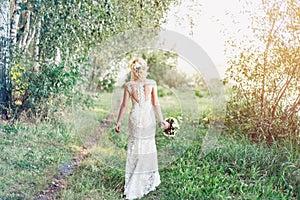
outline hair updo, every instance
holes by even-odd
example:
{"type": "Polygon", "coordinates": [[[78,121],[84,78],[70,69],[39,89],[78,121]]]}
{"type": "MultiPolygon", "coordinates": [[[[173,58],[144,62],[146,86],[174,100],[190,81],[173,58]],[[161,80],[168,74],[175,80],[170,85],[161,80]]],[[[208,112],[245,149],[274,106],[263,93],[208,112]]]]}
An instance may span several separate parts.
{"type": "Polygon", "coordinates": [[[144,81],[146,78],[148,74],[147,70],[148,70],[147,62],[142,58],[134,58],[130,63],[131,75],[131,79],[135,81],[144,81]]]}

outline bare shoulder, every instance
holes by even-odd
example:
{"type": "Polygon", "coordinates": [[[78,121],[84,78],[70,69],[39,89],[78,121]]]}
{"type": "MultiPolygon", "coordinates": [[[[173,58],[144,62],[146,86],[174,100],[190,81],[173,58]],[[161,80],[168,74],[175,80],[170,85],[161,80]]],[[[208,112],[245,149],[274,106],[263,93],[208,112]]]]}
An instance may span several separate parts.
{"type": "Polygon", "coordinates": [[[132,91],[132,87],[133,83],[132,81],[129,81],[125,83],[124,86],[124,90],[128,91],[130,95],[132,91]]]}
{"type": "Polygon", "coordinates": [[[125,83],[124,86],[127,87],[135,83],[133,81],[129,81],[125,83]]]}

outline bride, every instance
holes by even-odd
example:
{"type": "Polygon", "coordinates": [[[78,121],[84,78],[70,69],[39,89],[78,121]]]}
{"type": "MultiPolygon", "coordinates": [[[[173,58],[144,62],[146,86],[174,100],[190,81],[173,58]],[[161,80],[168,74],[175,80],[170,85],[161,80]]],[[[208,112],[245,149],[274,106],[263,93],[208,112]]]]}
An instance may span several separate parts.
{"type": "Polygon", "coordinates": [[[141,58],[135,58],[130,62],[131,74],[131,80],[125,84],[124,91],[123,101],[120,108],[116,126],[116,132],[120,132],[121,128],[121,121],[128,105],[129,99],[131,99],[132,104],[132,108],[130,113],[128,126],[129,130],[129,137],[127,154],[125,176],[125,186],[124,194],[127,199],[131,199],[140,198],[156,188],[160,183],[160,176],[158,170],[157,152],[156,147],[155,140],[156,122],[154,114],[155,113],[162,128],[166,129],[169,127],[169,123],[163,120],[163,117],[158,99],[156,82],[154,80],[146,79],[148,67],[146,61],[141,58]]]}

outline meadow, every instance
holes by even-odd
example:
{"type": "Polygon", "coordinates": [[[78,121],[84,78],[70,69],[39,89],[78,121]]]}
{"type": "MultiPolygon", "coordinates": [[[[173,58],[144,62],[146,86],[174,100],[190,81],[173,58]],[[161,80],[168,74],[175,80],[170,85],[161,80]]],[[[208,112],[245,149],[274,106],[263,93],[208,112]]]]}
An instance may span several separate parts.
{"type": "Polygon", "coordinates": [[[130,78],[125,72],[132,57],[143,57],[147,62],[149,79],[156,80],[164,117],[177,117],[180,122],[180,129],[174,138],[167,138],[157,126],[156,133],[159,167],[162,182],[157,189],[141,199],[178,199],[275,199],[300,200],[300,132],[299,108],[300,102],[299,89],[300,76],[299,59],[299,7],[295,0],[235,1],[227,1],[224,5],[194,1],[188,6],[177,0],[121,1],[96,1],[92,0],[48,1],[2,0],[0,6],[0,31],[1,58],[0,63],[0,113],[0,200],[34,199],[38,200],[51,199],[123,199],[124,173],[128,135],[127,125],[129,109],[122,123],[122,131],[117,134],[114,129],[123,91],[117,86],[119,79],[126,80],[130,78]],[[163,29],[174,23],[179,29],[166,38],[166,48],[161,48],[159,43],[165,34],[163,29]],[[215,103],[222,95],[212,84],[226,88],[226,104],[215,103]],[[208,48],[203,48],[203,53],[196,51],[198,36],[209,44],[208,48]],[[220,70],[222,66],[226,71],[222,80],[211,75],[220,70]],[[186,63],[204,73],[189,74],[186,63]],[[224,123],[220,123],[224,112],[215,112],[217,107],[226,110],[224,123]],[[203,62],[208,55],[212,60],[215,66],[203,62]],[[205,89],[209,84],[214,98],[210,99],[210,93],[205,89]],[[245,22],[238,15],[248,18],[245,22]],[[212,52],[207,51],[217,44],[212,52]],[[187,49],[184,54],[179,48],[187,49]]]}
{"type": "MultiPolygon", "coordinates": [[[[210,109],[210,100],[207,92],[197,97],[192,91],[181,90],[160,95],[160,100],[165,117],[174,116],[182,116],[181,129],[174,138],[167,138],[163,135],[161,130],[157,129],[156,140],[159,159],[159,168],[162,182],[160,187],[141,199],[300,199],[300,159],[299,150],[288,144],[280,145],[275,143],[270,147],[263,143],[252,143],[246,138],[236,137],[229,133],[225,133],[220,136],[217,147],[205,154],[201,151],[202,141],[210,125],[203,119],[209,117],[210,109]],[[198,105],[189,111],[188,107],[194,100],[198,105]],[[199,112],[190,112],[198,108],[199,112]],[[182,98],[178,98],[179,94],[182,98]]],[[[65,120],[57,122],[47,122],[35,124],[21,123],[8,124],[1,127],[1,170],[0,193],[1,199],[33,199],[53,182],[53,177],[60,172],[60,168],[70,162],[82,149],[89,141],[91,136],[99,131],[99,123],[107,118],[111,112],[116,112],[120,101],[116,100],[120,95],[122,91],[118,89],[113,93],[102,93],[94,108],[89,110],[74,110],[65,116],[65,120]]],[[[122,125],[123,131],[118,134],[114,132],[115,114],[112,120],[101,134],[96,142],[87,149],[89,155],[63,180],[64,184],[55,193],[55,199],[122,199],[127,140],[128,134],[126,127],[127,118],[123,120],[122,125]]]]}

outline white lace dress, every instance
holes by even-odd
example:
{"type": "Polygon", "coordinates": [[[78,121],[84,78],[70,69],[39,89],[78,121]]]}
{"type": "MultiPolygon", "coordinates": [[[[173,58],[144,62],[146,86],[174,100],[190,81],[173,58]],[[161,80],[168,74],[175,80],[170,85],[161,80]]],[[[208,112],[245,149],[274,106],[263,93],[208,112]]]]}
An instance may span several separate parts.
{"type": "Polygon", "coordinates": [[[156,122],[154,112],[162,121],[162,114],[159,106],[152,106],[151,94],[156,84],[154,80],[147,80],[144,82],[137,82],[131,81],[126,83],[126,87],[130,95],[132,103],[132,107],[129,118],[129,137],[125,177],[125,188],[124,195],[126,195],[126,199],[131,199],[140,198],[156,188],[160,183],[160,176],[158,170],[157,152],[156,148],[155,139],[156,122]]]}

